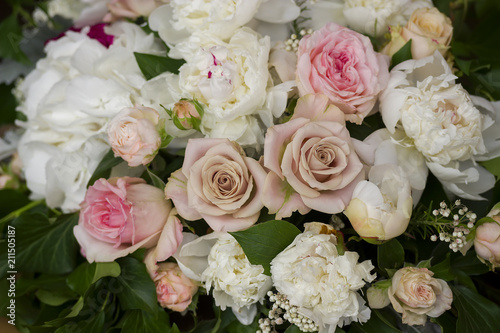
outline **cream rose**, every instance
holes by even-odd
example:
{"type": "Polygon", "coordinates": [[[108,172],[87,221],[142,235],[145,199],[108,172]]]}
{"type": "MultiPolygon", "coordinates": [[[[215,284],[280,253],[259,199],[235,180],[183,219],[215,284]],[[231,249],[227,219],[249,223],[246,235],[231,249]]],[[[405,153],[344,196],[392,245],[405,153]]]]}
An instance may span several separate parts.
{"type": "Polygon", "coordinates": [[[428,316],[433,317],[438,317],[447,310],[451,308],[451,304],[453,300],[452,291],[444,280],[438,279],[432,277],[434,273],[425,268],[406,267],[397,271],[392,278],[392,284],[388,289],[388,293],[390,301],[397,312],[402,313],[402,322],[411,325],[424,325],[428,316]]]}
{"type": "Polygon", "coordinates": [[[159,122],[159,113],[154,109],[142,106],[136,106],[133,108],[126,108],[119,112],[108,124],[108,138],[112,149],[116,156],[120,156],[132,167],[149,164],[155,156],[161,144],[161,139],[156,126],[159,122]]]}
{"type": "Polygon", "coordinates": [[[264,202],[270,213],[275,214],[278,219],[289,216],[296,210],[303,214],[313,209],[323,212],[333,214],[343,211],[351,198],[352,192],[357,183],[364,178],[363,166],[356,153],[353,142],[343,122],[344,115],[338,108],[332,105],[328,106],[328,97],[320,95],[306,95],[297,102],[294,118],[288,122],[270,127],[266,135],[264,150],[264,164],[270,171],[266,180],[264,195],[264,202]],[[307,120],[304,116],[312,118],[307,120]]]}
{"type": "Polygon", "coordinates": [[[190,304],[194,295],[198,291],[198,286],[196,282],[188,278],[181,270],[177,264],[170,262],[159,264],[158,274],[154,279],[156,287],[157,298],[159,303],[162,307],[167,308],[174,311],[181,312],[185,311],[190,304]]]}
{"type": "Polygon", "coordinates": [[[180,216],[188,220],[197,220],[203,218],[214,231],[234,231],[248,228],[256,222],[263,207],[261,198],[267,173],[257,160],[245,156],[240,146],[226,139],[190,139],[187,145],[184,162],[182,168],[174,172],[169,179],[165,191],[167,198],[171,198],[180,216]]]}
{"type": "Polygon", "coordinates": [[[493,266],[493,268],[500,267],[500,203],[497,203],[487,215],[496,221],[490,222],[479,225],[476,230],[476,234],[474,240],[474,247],[477,254],[480,259],[489,261],[493,266]]]}
{"type": "Polygon", "coordinates": [[[344,213],[347,216],[353,227],[360,236],[366,238],[373,238],[377,240],[387,240],[401,235],[406,229],[410,220],[411,214],[413,210],[410,184],[403,170],[395,165],[389,164],[381,164],[371,168],[369,174],[369,181],[362,181],[358,183],[353,193],[352,198],[344,213]]]}

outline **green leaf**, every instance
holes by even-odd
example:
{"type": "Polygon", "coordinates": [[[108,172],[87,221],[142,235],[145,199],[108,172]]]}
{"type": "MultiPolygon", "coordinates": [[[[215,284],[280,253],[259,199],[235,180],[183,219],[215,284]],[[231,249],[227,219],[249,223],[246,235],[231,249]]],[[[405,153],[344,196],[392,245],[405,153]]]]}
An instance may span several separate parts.
{"type": "Polygon", "coordinates": [[[63,304],[69,301],[74,299],[74,295],[70,293],[68,293],[63,290],[51,290],[39,289],[35,294],[40,301],[51,306],[58,306],[63,304]]]}
{"type": "Polygon", "coordinates": [[[430,318],[432,322],[438,324],[441,328],[441,333],[455,333],[456,331],[456,324],[457,318],[452,315],[451,315],[449,311],[448,311],[436,318],[430,318]]]}
{"type": "Polygon", "coordinates": [[[92,186],[95,182],[97,180],[101,178],[108,178],[111,172],[111,168],[123,162],[122,158],[114,156],[114,152],[110,149],[106,155],[103,158],[99,164],[88,182],[87,187],[92,186]]]}
{"type": "Polygon", "coordinates": [[[28,58],[20,48],[19,46],[23,38],[21,27],[18,23],[17,15],[13,13],[5,19],[0,22],[0,58],[9,58],[21,62],[25,64],[29,64],[30,62],[28,58]]]}
{"type": "Polygon", "coordinates": [[[462,72],[466,75],[470,75],[470,70],[472,62],[473,61],[467,60],[463,60],[459,58],[455,58],[455,63],[462,72]]]}
{"type": "Polygon", "coordinates": [[[451,265],[453,269],[462,271],[468,275],[478,275],[486,273],[489,271],[488,267],[480,261],[477,257],[476,253],[473,251],[468,251],[465,256],[457,254],[452,260],[451,265]]]}
{"type": "Polygon", "coordinates": [[[487,169],[487,170],[498,178],[500,178],[500,157],[498,157],[487,161],[481,162],[480,163],[481,165],[487,169]]]}
{"type": "Polygon", "coordinates": [[[276,255],[283,251],[295,238],[300,233],[299,229],[292,224],[282,220],[275,220],[255,225],[248,229],[243,231],[233,232],[229,233],[239,242],[250,262],[255,265],[262,265],[264,268],[264,273],[270,276],[270,263],[276,255]]]}
{"type": "Polygon", "coordinates": [[[148,174],[151,179],[153,186],[154,186],[164,191],[165,187],[165,185],[164,181],[155,174],[148,168],[146,169],[148,174]]]}
{"type": "Polygon", "coordinates": [[[391,69],[400,63],[405,61],[408,60],[412,59],[411,47],[412,41],[411,39],[392,56],[391,63],[391,69]]]}
{"type": "Polygon", "coordinates": [[[395,239],[394,239],[382,244],[377,247],[377,255],[378,267],[383,270],[384,269],[396,269],[402,267],[404,263],[404,250],[401,244],[395,239]]]}
{"type": "MultiPolygon", "coordinates": [[[[0,125],[7,124],[13,124],[16,118],[16,111],[15,109],[17,104],[16,99],[12,93],[13,85],[0,84],[0,100],[2,100],[2,110],[0,113],[0,125]]],[[[0,202],[4,202],[1,199],[0,202]]]]}
{"type": "Polygon", "coordinates": [[[167,333],[170,326],[168,314],[162,310],[158,311],[158,316],[155,316],[148,312],[143,311],[139,310],[133,310],[127,312],[124,319],[123,327],[121,333],[167,333]]]}
{"type": "Polygon", "coordinates": [[[78,214],[63,215],[55,221],[51,223],[47,217],[39,213],[24,213],[11,223],[16,232],[16,250],[15,267],[11,268],[7,266],[7,260],[0,260],[0,276],[5,275],[8,270],[21,270],[25,272],[35,272],[51,274],[62,274],[71,272],[74,268],[76,264],[76,258],[79,247],[73,235],[73,227],[78,223],[78,214]]]}
{"type": "Polygon", "coordinates": [[[109,276],[116,277],[120,275],[121,271],[119,264],[115,262],[95,262],[91,264],[87,262],[85,262],[80,265],[69,275],[67,279],[67,283],[69,287],[80,295],[84,296],[90,285],[91,285],[103,277],[109,276]]]}
{"type": "Polygon", "coordinates": [[[375,314],[372,314],[369,320],[362,324],[355,322],[351,324],[351,327],[348,332],[351,333],[371,333],[375,332],[392,333],[399,333],[402,331],[395,329],[392,325],[388,325],[387,321],[381,319],[381,317],[375,314]]]}
{"type": "Polygon", "coordinates": [[[446,281],[450,281],[454,279],[455,278],[455,274],[453,274],[451,266],[450,254],[448,253],[445,260],[437,264],[432,266],[430,269],[436,275],[433,277],[437,278],[442,279],[446,281]]]}
{"type": "Polygon", "coordinates": [[[144,263],[130,257],[125,257],[117,260],[121,268],[121,274],[116,278],[119,284],[119,291],[117,294],[121,307],[126,310],[133,310],[137,309],[146,311],[156,315],[158,309],[157,302],[156,288],[145,267],[144,263]]]}
{"type": "Polygon", "coordinates": [[[154,55],[134,52],[135,57],[139,67],[141,71],[147,80],[149,80],[165,72],[177,74],[179,69],[185,62],[184,60],[176,59],[154,55]]]}
{"type": "Polygon", "coordinates": [[[105,313],[104,311],[100,311],[86,323],[86,325],[81,328],[82,329],[77,332],[84,333],[89,333],[104,332],[105,319],[105,313]]]}
{"type": "MultiPolygon", "coordinates": [[[[293,325],[291,325],[286,329],[285,333],[302,333],[302,332],[297,326],[292,324],[293,325]]],[[[335,332],[337,332],[336,330],[335,332]]]]}
{"type": "Polygon", "coordinates": [[[14,211],[27,205],[30,201],[28,197],[18,191],[11,189],[4,189],[0,191],[0,202],[2,203],[0,206],[0,217],[6,216],[10,213],[14,211]]]}
{"type": "Polygon", "coordinates": [[[485,333],[497,333],[500,326],[500,307],[484,297],[463,286],[451,286],[454,297],[453,303],[458,311],[458,319],[456,324],[457,328],[457,333],[474,333],[478,332],[485,333]]]}

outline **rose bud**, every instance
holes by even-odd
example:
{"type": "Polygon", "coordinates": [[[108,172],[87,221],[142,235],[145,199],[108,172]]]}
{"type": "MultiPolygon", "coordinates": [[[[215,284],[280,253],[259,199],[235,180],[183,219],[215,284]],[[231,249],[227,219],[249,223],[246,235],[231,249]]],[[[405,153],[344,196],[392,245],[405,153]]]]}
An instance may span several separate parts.
{"type": "Polygon", "coordinates": [[[191,101],[183,99],[174,104],[171,117],[173,118],[174,123],[178,128],[186,130],[191,129],[195,129],[199,130],[201,116],[199,111],[201,111],[201,115],[203,113],[201,105],[195,101],[191,101]]]}
{"type": "Polygon", "coordinates": [[[474,242],[475,251],[480,259],[489,261],[493,266],[493,268],[500,267],[500,204],[496,204],[487,216],[492,218],[496,221],[482,224],[477,227],[474,242]]]}
{"type": "Polygon", "coordinates": [[[198,288],[197,284],[183,273],[177,264],[169,262],[159,264],[159,268],[157,272],[158,273],[154,280],[156,287],[157,297],[159,304],[163,307],[179,312],[185,311],[191,302],[193,295],[197,293],[198,288]]]}

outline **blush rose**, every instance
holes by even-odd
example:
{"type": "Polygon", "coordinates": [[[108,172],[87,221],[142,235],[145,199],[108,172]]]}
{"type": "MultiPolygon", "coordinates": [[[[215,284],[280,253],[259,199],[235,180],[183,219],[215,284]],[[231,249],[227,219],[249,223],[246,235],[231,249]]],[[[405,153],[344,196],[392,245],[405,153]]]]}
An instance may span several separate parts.
{"type": "Polygon", "coordinates": [[[74,227],[74,234],[82,249],[83,253],[89,262],[109,262],[133,252],[139,248],[149,248],[155,246],[165,225],[171,209],[171,203],[165,199],[163,192],[157,188],[147,184],[142,178],[122,177],[107,180],[103,178],[97,180],[93,186],[89,187],[81,206],[78,225],[74,227]]]}
{"type": "Polygon", "coordinates": [[[256,160],[246,156],[240,146],[226,139],[190,139],[187,145],[184,162],[182,168],[174,172],[169,179],[165,189],[166,198],[172,199],[180,216],[188,220],[195,220],[203,218],[214,231],[235,231],[248,228],[256,222],[263,206],[261,197],[267,172],[256,160]]]}
{"type": "Polygon", "coordinates": [[[356,153],[353,142],[343,120],[343,113],[333,105],[328,105],[328,97],[320,95],[307,95],[298,100],[293,119],[283,124],[272,126],[266,134],[264,150],[264,166],[270,170],[266,180],[263,199],[266,206],[272,214],[276,213],[277,218],[288,217],[294,211],[298,210],[302,215],[313,209],[326,213],[335,214],[343,211],[350,200],[354,188],[365,176],[363,165],[356,153]]]}
{"type": "Polygon", "coordinates": [[[185,311],[191,302],[193,295],[198,291],[198,286],[196,282],[187,277],[181,270],[177,264],[169,262],[159,264],[158,273],[154,280],[156,287],[157,298],[159,303],[162,307],[170,309],[174,311],[181,312],[185,311]]]}
{"type": "Polygon", "coordinates": [[[329,23],[319,30],[301,39],[297,55],[298,59],[296,74],[297,85],[300,95],[319,93],[326,95],[332,103],[339,107],[345,114],[346,120],[360,124],[373,108],[377,100],[378,93],[386,87],[389,78],[388,65],[388,58],[375,52],[369,38],[339,25],[333,23],[329,23]]]}

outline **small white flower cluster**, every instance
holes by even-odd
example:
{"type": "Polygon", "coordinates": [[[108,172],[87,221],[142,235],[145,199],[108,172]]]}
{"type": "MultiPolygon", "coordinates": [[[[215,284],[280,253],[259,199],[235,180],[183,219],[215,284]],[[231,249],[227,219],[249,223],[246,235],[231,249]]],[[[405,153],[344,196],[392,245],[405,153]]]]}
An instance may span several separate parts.
{"type": "Polygon", "coordinates": [[[329,222],[330,222],[330,225],[336,230],[340,230],[344,228],[345,226],[345,224],[340,217],[336,215],[332,215],[329,222]]]}
{"type": "Polygon", "coordinates": [[[312,34],[313,30],[309,28],[310,29],[301,29],[298,37],[295,33],[291,35],[289,39],[285,41],[285,42],[286,48],[285,46],[286,51],[292,51],[296,52],[298,49],[299,42],[300,40],[303,36],[312,34]]]}
{"type": "Polygon", "coordinates": [[[440,203],[440,209],[433,210],[433,214],[436,218],[436,222],[440,230],[439,235],[433,235],[429,238],[433,241],[440,240],[449,243],[449,248],[455,252],[456,252],[464,248],[467,244],[466,236],[470,233],[470,229],[472,229],[477,218],[476,214],[469,210],[466,206],[462,204],[460,200],[456,200],[454,204],[449,207],[444,201],[440,203]],[[455,209],[456,213],[453,216],[453,221],[449,222],[438,222],[442,217],[447,218],[452,214],[455,209]]]}
{"type": "Polygon", "coordinates": [[[298,307],[291,304],[290,303],[286,296],[278,292],[275,295],[271,290],[266,294],[269,296],[269,300],[274,303],[268,315],[269,318],[259,319],[259,330],[255,333],[272,333],[276,332],[275,325],[281,325],[286,320],[295,325],[303,332],[311,332],[318,331],[319,327],[314,323],[312,319],[306,317],[298,313],[298,307]]]}

